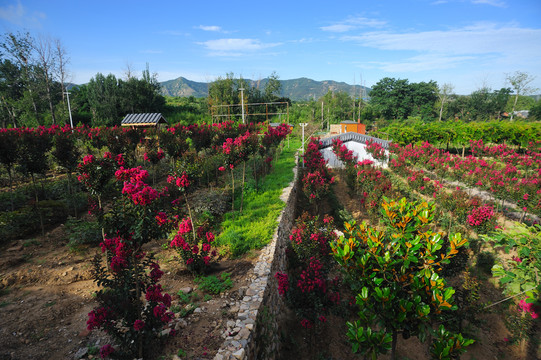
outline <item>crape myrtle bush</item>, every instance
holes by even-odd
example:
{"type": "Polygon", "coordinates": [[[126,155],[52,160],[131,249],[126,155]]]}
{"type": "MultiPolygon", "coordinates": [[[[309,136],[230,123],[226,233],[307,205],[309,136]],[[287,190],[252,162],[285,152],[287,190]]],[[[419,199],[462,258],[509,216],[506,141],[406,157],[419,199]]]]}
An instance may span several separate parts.
{"type": "Polygon", "coordinates": [[[329,273],[332,268],[332,263],[330,253],[330,243],[336,239],[332,217],[326,216],[321,220],[316,216],[311,216],[305,212],[296,222],[290,236],[290,245],[287,250],[288,258],[288,273],[276,272],[275,277],[278,282],[278,293],[284,297],[289,307],[294,310],[300,320],[300,324],[303,328],[310,329],[315,325],[326,321],[326,315],[338,305],[341,299],[338,290],[340,283],[338,277],[329,280],[329,273]]]}
{"type": "Polygon", "coordinates": [[[538,141],[529,143],[525,153],[519,153],[515,150],[502,145],[487,147],[483,145],[481,141],[472,142],[473,155],[463,157],[439,150],[430,144],[426,142],[419,146],[410,144],[406,146],[392,145],[391,150],[395,157],[391,162],[391,168],[398,170],[407,165],[411,166],[418,164],[442,177],[463,182],[470,186],[491,192],[498,199],[516,203],[523,211],[541,215],[541,152],[538,141]]]}
{"type": "Polygon", "coordinates": [[[327,167],[326,161],[320,151],[321,147],[321,144],[318,138],[311,138],[308,144],[304,157],[305,171],[302,180],[302,190],[309,202],[315,206],[317,213],[318,209],[318,205],[322,199],[326,197],[330,191],[330,185],[334,183],[334,177],[331,176],[331,172],[327,167]]]}
{"type": "Polygon", "coordinates": [[[340,161],[344,164],[345,168],[346,182],[350,188],[354,188],[355,184],[356,174],[355,165],[356,165],[353,151],[348,149],[340,139],[336,138],[337,139],[333,139],[332,148],[334,153],[340,161]]]}
{"type": "MultiPolygon", "coordinates": [[[[166,189],[159,191],[146,184],[148,172],[140,168],[125,168],[121,166],[115,173],[116,180],[122,184],[122,196],[116,200],[106,218],[106,226],[109,234],[101,244],[102,252],[107,251],[107,261],[110,271],[106,270],[99,255],[93,259],[93,272],[96,283],[102,288],[97,293],[97,299],[100,305],[89,313],[88,329],[102,328],[113,337],[115,344],[107,344],[101,348],[100,353],[103,357],[126,359],[148,357],[164,338],[161,334],[164,326],[172,320],[174,314],[167,310],[171,304],[171,296],[163,293],[159,280],[163,274],[154,258],[142,251],[142,245],[153,239],[163,238],[169,228],[160,219],[159,214],[163,213],[163,200],[168,194],[166,189]]],[[[173,330],[168,335],[175,335],[173,330]]]]}

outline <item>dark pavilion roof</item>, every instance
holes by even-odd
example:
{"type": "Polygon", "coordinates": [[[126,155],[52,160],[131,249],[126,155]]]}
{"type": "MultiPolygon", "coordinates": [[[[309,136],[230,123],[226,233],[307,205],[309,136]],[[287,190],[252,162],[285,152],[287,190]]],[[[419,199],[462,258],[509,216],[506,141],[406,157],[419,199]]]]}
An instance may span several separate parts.
{"type": "Polygon", "coordinates": [[[156,126],[161,123],[167,124],[166,120],[161,113],[142,113],[138,114],[129,114],[122,120],[121,125],[124,126],[156,126]]]}

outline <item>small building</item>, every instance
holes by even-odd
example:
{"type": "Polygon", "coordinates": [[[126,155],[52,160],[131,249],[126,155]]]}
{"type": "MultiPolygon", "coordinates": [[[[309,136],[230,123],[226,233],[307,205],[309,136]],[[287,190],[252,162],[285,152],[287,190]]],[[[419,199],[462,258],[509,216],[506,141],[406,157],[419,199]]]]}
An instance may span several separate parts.
{"type": "Polygon", "coordinates": [[[343,134],[348,132],[352,132],[360,134],[365,134],[366,132],[366,127],[364,124],[349,120],[345,120],[347,121],[343,121],[340,123],[341,129],[341,133],[343,134]]]}
{"type": "Polygon", "coordinates": [[[129,114],[125,116],[121,123],[121,126],[138,127],[157,127],[161,124],[168,124],[167,120],[165,119],[161,113],[142,113],[138,114],[129,114]]]}

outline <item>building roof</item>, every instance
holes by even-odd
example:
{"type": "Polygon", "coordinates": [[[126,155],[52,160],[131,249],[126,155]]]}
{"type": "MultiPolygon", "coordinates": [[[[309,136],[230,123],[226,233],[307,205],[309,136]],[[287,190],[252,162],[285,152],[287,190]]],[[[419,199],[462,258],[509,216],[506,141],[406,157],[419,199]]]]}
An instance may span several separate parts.
{"type": "Polygon", "coordinates": [[[350,120],[345,120],[340,122],[342,123],[340,124],[358,124],[360,123],[350,120]]]}
{"type": "Polygon", "coordinates": [[[163,123],[167,124],[166,120],[161,113],[141,113],[139,114],[129,114],[125,116],[121,123],[122,126],[155,126],[158,124],[163,123]]]}
{"type": "Polygon", "coordinates": [[[365,145],[367,141],[371,141],[379,143],[383,148],[388,149],[389,145],[392,141],[390,140],[385,140],[366,135],[353,132],[349,132],[337,135],[336,135],[319,140],[323,147],[321,148],[331,147],[334,139],[338,138],[345,143],[349,141],[354,141],[365,145]]]}

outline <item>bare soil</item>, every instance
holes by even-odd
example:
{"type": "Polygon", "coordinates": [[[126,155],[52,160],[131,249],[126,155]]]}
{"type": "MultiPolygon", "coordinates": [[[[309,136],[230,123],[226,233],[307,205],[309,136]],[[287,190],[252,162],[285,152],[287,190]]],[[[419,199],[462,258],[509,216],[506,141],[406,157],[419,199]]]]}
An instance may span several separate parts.
{"type": "MultiPolygon", "coordinates": [[[[77,352],[84,352],[84,348],[100,347],[109,342],[107,335],[100,331],[87,331],[86,326],[88,314],[97,304],[92,295],[97,289],[90,272],[90,259],[100,250],[90,247],[84,248],[80,253],[69,252],[62,224],[43,236],[12,242],[0,249],[0,360],[39,359],[74,359],[77,352]]],[[[250,280],[248,273],[257,257],[255,252],[242,259],[221,261],[214,272],[218,273],[223,271],[230,272],[235,287],[226,293],[207,301],[194,283],[192,274],[182,268],[173,250],[163,250],[159,243],[153,242],[145,250],[155,253],[165,273],[161,282],[165,290],[173,296],[173,305],[180,305],[176,293],[181,289],[189,287],[200,294],[198,302],[201,312],[191,314],[182,320],[177,320],[172,323],[178,330],[176,335],[161,349],[156,353],[155,359],[163,357],[170,360],[181,348],[186,354],[188,359],[212,359],[223,342],[222,334],[227,328],[226,321],[236,316],[235,302],[242,298],[243,292],[250,280]]],[[[81,358],[88,359],[97,357],[87,353],[81,358]]]]}

